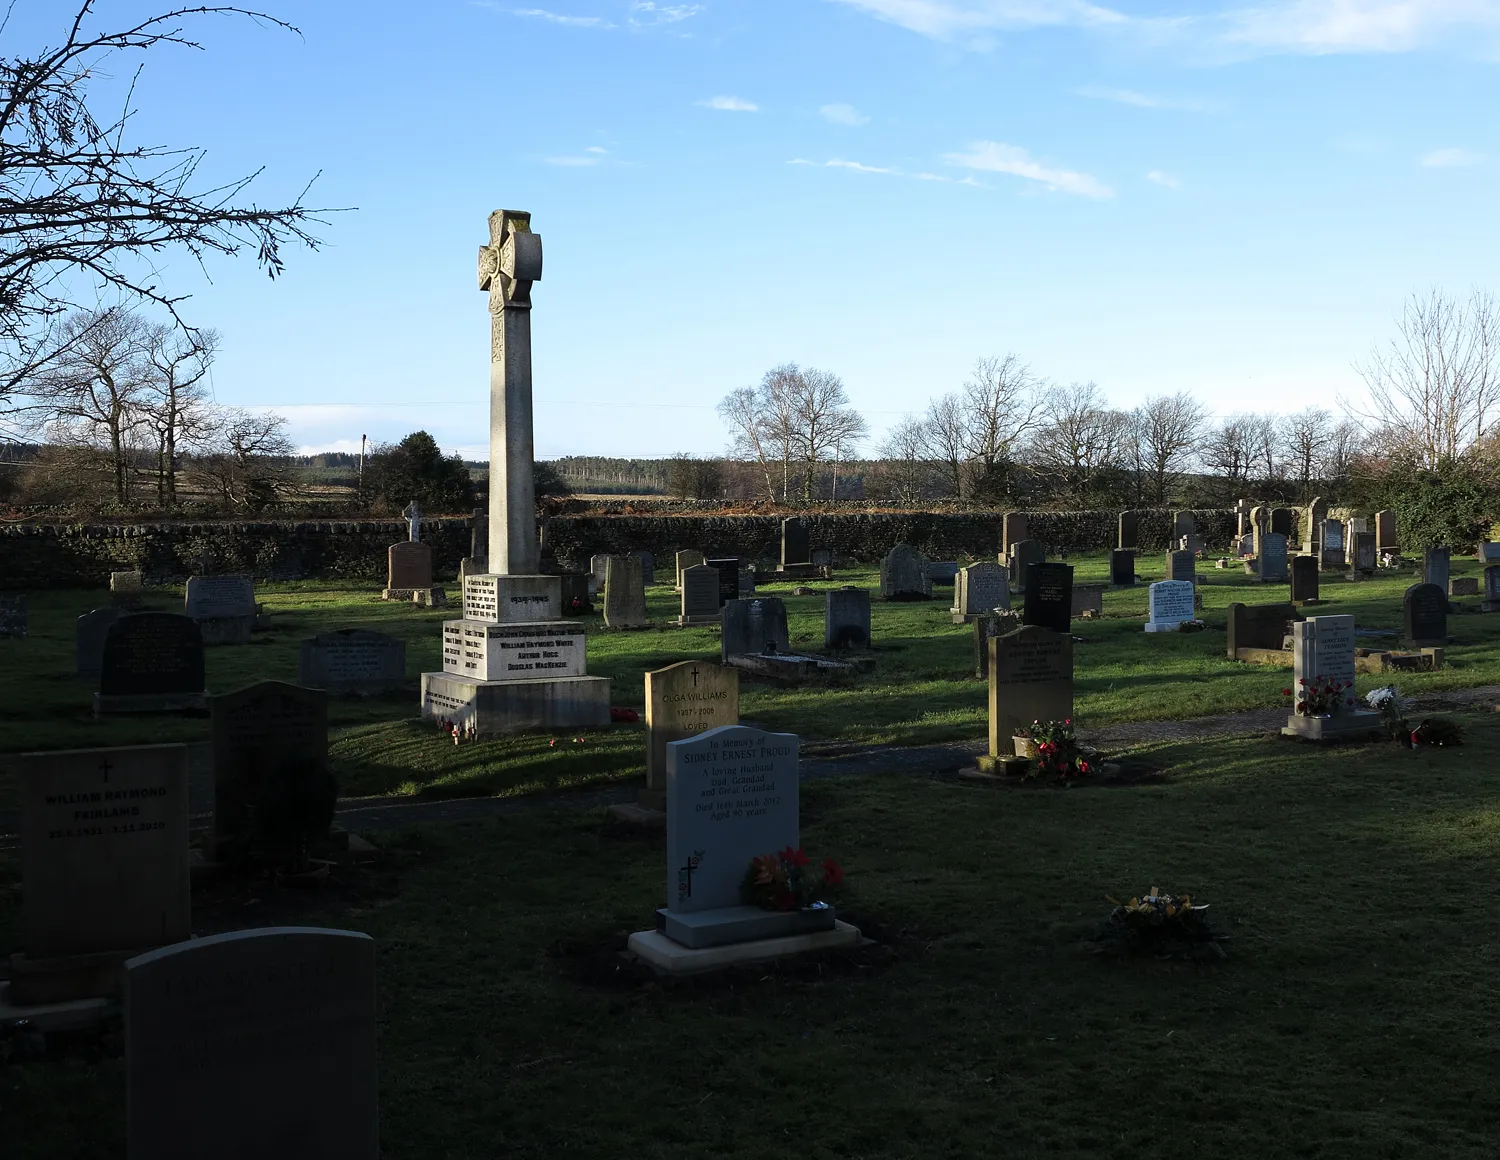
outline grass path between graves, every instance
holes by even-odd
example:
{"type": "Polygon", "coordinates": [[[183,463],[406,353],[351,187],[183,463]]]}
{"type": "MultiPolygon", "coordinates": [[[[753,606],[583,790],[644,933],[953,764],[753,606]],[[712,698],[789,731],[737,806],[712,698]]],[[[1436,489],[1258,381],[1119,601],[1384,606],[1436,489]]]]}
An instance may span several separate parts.
{"type": "MultiPolygon", "coordinates": [[[[362,627],[395,634],[407,641],[410,688],[382,698],[336,698],[330,705],[333,763],[343,794],[446,797],[525,794],[596,786],[642,776],[645,729],[638,723],[580,735],[522,735],[456,748],[416,718],[416,674],[439,667],[440,621],[458,613],[381,602],[376,587],[327,582],[264,585],[257,594],[272,612],[274,628],[249,644],[208,650],[209,690],[224,693],[262,679],[296,681],[300,640],[337,627],[362,627]]],[[[742,683],[741,719],[802,736],[804,744],[912,745],[981,741],[986,735],[986,685],[973,676],[972,629],[950,622],[951,589],[939,587],[932,603],[873,605],[874,667],[846,685],[790,688],[747,678],[742,683]]],[[[1199,565],[1206,632],[1145,635],[1146,587],[1105,592],[1103,619],[1075,622],[1076,718],[1085,729],[1182,720],[1277,709],[1291,670],[1242,665],[1225,658],[1225,613],[1231,601],[1272,602],[1290,598],[1286,585],[1259,585],[1240,571],[1199,565]]],[[[207,739],[209,726],[202,718],[91,719],[89,685],[73,676],[73,620],[106,597],[103,592],[69,591],[33,593],[30,637],[0,640],[0,811],[16,805],[14,781],[4,770],[4,755],[31,750],[207,739]]],[[[669,626],[678,599],[667,584],[647,590],[652,629],[608,632],[597,615],[586,619],[590,672],[612,678],[614,705],[642,708],[644,672],[682,660],[718,657],[718,630],[669,626]]],[[[1451,643],[1444,672],[1401,677],[1402,691],[1422,695],[1500,684],[1500,616],[1480,615],[1473,597],[1450,620],[1451,643]]],[[[1357,583],[1324,577],[1320,613],[1353,613],[1360,628],[1391,634],[1400,628],[1402,592],[1414,579],[1404,571],[1357,583]]],[[[792,596],[790,584],[771,584],[761,591],[786,599],[793,647],[821,648],[824,584],[814,584],[814,596],[792,596]]],[[[1073,558],[1076,584],[1103,583],[1108,577],[1105,557],[1073,558]]],[[[837,582],[878,588],[874,569],[841,570],[837,582]]],[[[1138,571],[1146,581],[1162,576],[1164,559],[1154,555],[1140,558],[1138,571]]],[[[154,607],[181,608],[180,590],[160,590],[151,597],[154,607]]],[[[1478,560],[1456,560],[1454,576],[1481,575],[1478,560]]],[[[1395,636],[1366,636],[1361,644],[1391,646],[1395,636]]],[[[1381,677],[1360,677],[1359,693],[1385,682],[1381,677]]]]}
{"type": "MultiPolygon", "coordinates": [[[[291,922],[366,930],[377,939],[382,1136],[387,1160],[631,1156],[639,1160],[1036,1157],[1441,1158],[1490,1160],[1500,1128],[1500,993],[1492,984],[1500,970],[1500,724],[1493,713],[1467,712],[1463,748],[1409,752],[1384,743],[1328,749],[1249,738],[1153,745],[1138,755],[1160,769],[1160,781],[1121,788],[1021,789],[894,774],[809,781],[802,790],[803,845],[845,863],[851,885],[842,910],[879,943],[858,954],[694,984],[651,984],[620,968],[614,953],[628,931],[645,927],[665,888],[661,837],[613,826],[601,811],[535,811],[387,834],[376,866],[343,871],[323,892],[198,891],[196,931],[291,922]],[[1191,892],[1232,936],[1229,960],[1213,966],[1090,957],[1081,946],[1109,902],[1153,887],[1191,892]]],[[[0,1134],[7,1160],[90,1160],[123,1155],[124,1077],[121,1061],[89,1043],[55,1060],[0,1065],[0,1134]]],[[[13,918],[14,891],[0,889],[0,930],[13,918]]],[[[16,879],[15,860],[0,860],[0,888],[16,879]]]]}

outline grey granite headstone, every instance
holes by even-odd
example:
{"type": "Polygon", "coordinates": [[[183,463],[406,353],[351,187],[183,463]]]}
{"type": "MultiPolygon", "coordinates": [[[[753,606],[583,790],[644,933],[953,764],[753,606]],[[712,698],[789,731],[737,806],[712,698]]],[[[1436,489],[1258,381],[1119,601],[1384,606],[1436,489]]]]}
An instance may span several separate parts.
{"type": "Polygon", "coordinates": [[[931,583],[935,585],[948,586],[955,583],[959,567],[957,561],[938,561],[927,564],[927,574],[931,583]]]}
{"type": "Polygon", "coordinates": [[[110,573],[110,590],[112,603],[120,607],[130,609],[138,608],[142,603],[144,595],[144,581],[142,571],[115,571],[110,573]]]}
{"type": "Polygon", "coordinates": [[[379,1160],[376,1034],[375,942],[366,934],[321,928],[269,927],[201,937],[141,955],[125,963],[124,1004],[128,1160],[379,1160]]]}
{"type": "Polygon", "coordinates": [[[1172,539],[1174,543],[1179,541],[1184,537],[1196,535],[1196,520],[1192,511],[1178,511],[1174,513],[1172,539]]]}
{"type": "Polygon", "coordinates": [[[205,690],[205,664],[201,629],[191,618],[177,614],[148,612],[121,616],[107,631],[100,668],[100,685],[95,701],[96,712],[150,712],[202,707],[205,690]]]}
{"type": "Polygon", "coordinates": [[[687,568],[703,564],[707,561],[703,552],[693,549],[679,550],[675,555],[675,563],[676,575],[675,586],[680,589],[682,585],[682,574],[687,568]]]}
{"type": "Polygon", "coordinates": [[[1321,548],[1320,559],[1322,568],[1329,569],[1340,567],[1346,563],[1344,543],[1345,525],[1339,520],[1325,519],[1320,530],[1321,538],[1321,548]]]}
{"type": "Polygon", "coordinates": [[[29,623],[28,602],[25,594],[0,596],[0,637],[25,637],[28,633],[29,623]]]}
{"type": "Polygon", "coordinates": [[[1176,581],[1183,581],[1194,583],[1196,579],[1196,568],[1195,553],[1184,550],[1177,550],[1166,553],[1166,579],[1176,581]]]}
{"type": "Polygon", "coordinates": [[[979,562],[959,570],[955,578],[954,603],[951,610],[953,623],[964,623],[981,614],[990,612],[997,608],[1011,608],[1011,601],[1008,571],[997,563],[979,562]]]}
{"type": "Polygon", "coordinates": [[[1073,618],[1080,618],[1086,613],[1091,613],[1095,616],[1101,616],[1103,612],[1103,594],[1105,585],[1073,585],[1072,590],[1072,603],[1071,612],[1073,618]]]}
{"type": "Polygon", "coordinates": [[[647,623],[644,583],[643,563],[638,555],[608,557],[603,618],[607,627],[639,627],[647,623]]]}
{"type": "Polygon", "coordinates": [[[880,581],[882,598],[888,601],[904,601],[925,600],[931,598],[931,582],[927,572],[927,561],[915,548],[905,544],[897,544],[884,558],[881,565],[880,581]]]}
{"type": "Polygon", "coordinates": [[[78,617],[75,626],[75,665],[77,676],[97,676],[101,669],[105,642],[109,629],[122,614],[122,610],[114,606],[95,609],[78,617]]]}
{"type": "Polygon", "coordinates": [[[1404,640],[1410,647],[1443,647],[1447,642],[1448,596],[1446,590],[1434,583],[1427,582],[1410,586],[1404,594],[1403,607],[1404,640]]]}
{"type": "Polygon", "coordinates": [[[1451,550],[1447,547],[1435,547],[1427,550],[1424,557],[1424,583],[1436,586],[1446,593],[1450,578],[1450,564],[1451,550]]]}
{"type": "Polygon", "coordinates": [[[253,585],[248,577],[241,575],[192,576],[187,580],[184,613],[196,620],[254,617],[257,612],[253,585]]]}
{"type": "Polygon", "coordinates": [[[869,591],[854,587],[844,587],[825,593],[825,647],[832,649],[865,649],[871,645],[871,604],[869,591]]]}
{"type": "Polygon", "coordinates": [[[405,682],[406,642],[396,637],[372,631],[352,628],[333,631],[305,639],[300,643],[300,685],[333,693],[375,694],[401,688],[405,682]]]}
{"type": "Polygon", "coordinates": [[[772,596],[727,602],[722,611],[721,659],[727,662],[730,657],[738,655],[782,654],[790,652],[786,610],[783,600],[772,596]]]}
{"type": "Polygon", "coordinates": [[[1482,606],[1482,611],[1489,612],[1500,611],[1500,565],[1490,565],[1484,569],[1484,602],[1482,606]]]}
{"type": "Polygon", "coordinates": [[[1257,559],[1257,567],[1260,578],[1263,582],[1274,583],[1286,582],[1288,578],[1288,544],[1286,536],[1277,533],[1267,533],[1261,537],[1260,553],[1257,559]]]}
{"type": "Polygon", "coordinates": [[[1025,593],[1029,566],[1045,562],[1045,548],[1040,540],[1025,539],[1011,545],[1009,549],[1009,580],[1012,593],[1025,593]]]}
{"type": "Polygon", "coordinates": [[[720,619],[719,588],[719,569],[705,564],[699,564],[685,568],[681,574],[681,610],[677,623],[682,626],[718,623],[720,619]]]}

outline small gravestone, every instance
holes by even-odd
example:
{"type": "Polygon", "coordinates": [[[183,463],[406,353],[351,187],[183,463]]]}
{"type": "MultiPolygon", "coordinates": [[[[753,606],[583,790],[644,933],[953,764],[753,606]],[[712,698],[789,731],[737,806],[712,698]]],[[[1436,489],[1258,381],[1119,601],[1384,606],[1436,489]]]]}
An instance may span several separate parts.
{"type": "Polygon", "coordinates": [[[947,586],[955,584],[959,566],[956,561],[940,561],[927,564],[927,572],[930,582],[935,585],[947,586]]]}
{"type": "Polygon", "coordinates": [[[24,637],[28,634],[29,618],[27,597],[23,594],[9,596],[0,596],[0,637],[24,637]]]}
{"type": "Polygon", "coordinates": [[[1023,624],[1047,628],[1059,633],[1067,633],[1070,629],[1073,601],[1073,567],[1067,564],[1042,562],[1030,564],[1025,586],[1023,606],[1023,624]]]}
{"type": "Polygon", "coordinates": [[[610,556],[607,563],[603,619],[606,627],[639,627],[647,624],[643,564],[638,555],[610,556]]]}
{"type": "Polygon", "coordinates": [[[805,523],[798,517],[792,517],[783,521],[781,527],[781,565],[783,569],[792,566],[811,563],[809,536],[805,523]]]}
{"type": "Polygon", "coordinates": [[[1434,547],[1427,550],[1424,556],[1424,566],[1423,579],[1426,584],[1434,585],[1446,593],[1450,578],[1450,565],[1451,552],[1448,547],[1434,547]]]}
{"type": "Polygon", "coordinates": [[[1321,532],[1320,567],[1326,570],[1342,567],[1346,562],[1344,544],[1345,525],[1340,521],[1328,519],[1323,521],[1321,532]]]}
{"type": "Polygon", "coordinates": [[[1025,514],[1017,512],[1005,513],[1002,519],[1002,535],[1000,548],[1001,554],[1008,558],[1012,546],[1028,539],[1028,521],[1025,514]]]}
{"type": "Polygon", "coordinates": [[[1087,615],[1097,617],[1103,614],[1103,585],[1077,585],[1072,588],[1072,618],[1081,618],[1087,615]]]}
{"type": "Polygon", "coordinates": [[[719,609],[730,600],[741,598],[741,577],[743,569],[742,561],[737,558],[717,558],[706,561],[707,565],[716,569],[718,574],[718,587],[717,598],[719,609]]]}
{"type": "Polygon", "coordinates": [[[1136,577],[1135,572],[1135,550],[1127,548],[1122,548],[1111,551],[1110,566],[1111,584],[1120,587],[1127,587],[1134,586],[1136,577]]]}
{"type": "Polygon", "coordinates": [[[991,612],[995,609],[1012,607],[1007,570],[996,563],[980,562],[958,570],[955,577],[954,603],[951,609],[952,623],[965,623],[971,621],[975,616],[991,612]]]}
{"type": "Polygon", "coordinates": [[[328,1160],[379,1160],[376,1056],[375,942],[366,934],[321,928],[267,927],[196,938],[141,955],[125,963],[123,996],[127,1111],[128,1160],[328,1160]]]}
{"type": "Polygon", "coordinates": [[[1194,584],[1196,578],[1195,567],[1195,553],[1184,550],[1177,550],[1166,553],[1166,579],[1174,581],[1183,581],[1194,584]]]}
{"type": "Polygon", "coordinates": [[[221,858],[241,853],[256,839],[256,821],[298,795],[314,796],[325,791],[328,762],[327,692],[269,680],[211,700],[215,800],[214,817],[215,848],[221,858]]]}
{"type": "Polygon", "coordinates": [[[868,649],[871,642],[871,603],[868,591],[854,587],[845,587],[825,593],[825,647],[832,649],[868,649]]]}
{"type": "Polygon", "coordinates": [[[1387,510],[1375,512],[1374,520],[1377,545],[1377,551],[1398,551],[1398,545],[1395,511],[1387,510]]]}
{"type": "Polygon", "coordinates": [[[106,607],[93,610],[78,617],[75,628],[75,665],[77,676],[97,676],[101,670],[105,642],[109,629],[122,616],[122,611],[115,607],[106,607]]]}
{"type": "Polygon", "coordinates": [[[110,573],[110,588],[111,602],[118,607],[125,609],[135,609],[140,607],[144,598],[144,585],[143,572],[138,571],[119,571],[110,573]]]}
{"type": "Polygon", "coordinates": [[[814,566],[830,569],[834,566],[833,554],[831,550],[824,548],[820,548],[811,550],[811,562],[814,566]]]}
{"type": "Polygon", "coordinates": [[[1070,633],[1058,633],[1039,626],[1027,626],[989,641],[990,650],[988,699],[990,755],[998,757],[1013,752],[1012,739],[1020,728],[1030,727],[1034,721],[1070,720],[1073,714],[1073,642],[1070,633]]]}
{"type": "Polygon", "coordinates": [[[1489,612],[1500,611],[1500,565],[1492,565],[1484,569],[1484,601],[1481,606],[1482,612],[1489,612]]]}
{"type": "Polygon", "coordinates": [[[719,586],[719,569],[703,564],[686,567],[681,574],[681,611],[677,622],[679,626],[686,626],[720,623],[719,586]]]}
{"type": "Polygon", "coordinates": [[[1479,544],[1479,558],[1486,563],[1492,563],[1500,561],[1500,542],[1488,541],[1479,544]]]}
{"type": "Polygon", "coordinates": [[[739,572],[737,588],[738,592],[738,598],[743,599],[754,595],[756,591],[756,578],[755,565],[749,561],[744,561],[739,572]]]}
{"type": "Polygon", "coordinates": [[[655,584],[653,556],[651,552],[644,550],[638,550],[630,554],[640,561],[642,581],[643,585],[650,586],[655,584]]]}
{"type": "Polygon", "coordinates": [[[706,562],[706,557],[702,552],[691,549],[678,551],[675,555],[675,561],[676,577],[675,586],[680,590],[682,586],[682,574],[687,568],[701,565],[706,562]]]}
{"type": "Polygon", "coordinates": [[[1239,537],[1235,547],[1236,554],[1241,557],[1257,555],[1256,546],[1256,538],[1254,533],[1247,533],[1239,537]]]}
{"type": "Polygon", "coordinates": [[[140,613],[122,616],[107,630],[100,668],[100,687],[94,698],[94,714],[199,710],[206,706],[204,648],[199,625],[188,617],[170,613],[140,613]]]}
{"type": "Polygon", "coordinates": [[[1270,514],[1269,531],[1279,535],[1290,537],[1292,533],[1294,513],[1292,509],[1283,507],[1271,508],[1270,514]]]}
{"type": "Polygon", "coordinates": [[[1319,561],[1314,556],[1300,555],[1291,559],[1291,598],[1294,603],[1305,604],[1319,602],[1319,561]]]}
{"type": "Polygon", "coordinates": [[[991,613],[975,617],[973,624],[974,629],[975,675],[980,679],[987,679],[989,670],[990,641],[1015,630],[1018,626],[1018,617],[1014,614],[1005,614],[991,613]]]}
{"type": "Polygon", "coordinates": [[[914,548],[905,544],[899,544],[892,548],[882,561],[880,575],[880,587],[882,599],[889,601],[907,601],[926,600],[931,598],[931,581],[927,574],[927,560],[914,548]]]}
{"type": "Polygon", "coordinates": [[[1184,537],[1195,536],[1197,531],[1194,514],[1190,511],[1176,511],[1173,518],[1172,542],[1179,543],[1184,537]]]}
{"type": "Polygon", "coordinates": [[[308,638],[301,641],[299,682],[302,686],[339,694],[375,694],[399,689],[405,684],[406,648],[404,640],[389,635],[363,629],[341,629],[308,638]]]}
{"type": "Polygon", "coordinates": [[[1174,632],[1179,630],[1182,623],[1195,618],[1194,585],[1190,581],[1169,580],[1150,584],[1149,589],[1149,618],[1143,630],[1149,633],[1174,632]]]}
{"type": "Polygon", "coordinates": [[[647,785],[640,797],[641,803],[652,809],[664,810],[667,772],[667,745],[723,726],[739,724],[739,672],[732,667],[696,661],[685,661],[645,674],[647,753],[646,769],[647,785]]]}
{"type": "Polygon", "coordinates": [[[1353,535],[1353,563],[1356,571],[1365,575],[1372,575],[1377,569],[1377,556],[1376,533],[1361,531],[1353,535]]]}
{"type": "Polygon", "coordinates": [[[767,597],[733,601],[726,604],[722,611],[721,660],[727,662],[730,657],[740,655],[787,654],[790,650],[785,603],[778,598],[767,597]]]}
{"type": "Polygon", "coordinates": [[[189,816],[187,748],[180,744],[22,754],[19,760],[22,831],[22,955],[13,960],[12,1002],[42,1003],[111,993],[118,963],[129,954],[190,936],[189,816]],[[93,970],[58,960],[119,954],[93,970]]]}
{"type": "Polygon", "coordinates": [[[1239,656],[1240,650],[1280,651],[1290,626],[1299,618],[1294,604],[1251,605],[1235,602],[1229,606],[1227,621],[1227,654],[1229,659],[1252,659],[1239,656]]]}
{"type": "Polygon", "coordinates": [[[255,626],[257,613],[253,585],[248,577],[239,575],[190,576],[186,586],[184,613],[198,623],[206,645],[248,643],[255,626]]]}
{"type": "Polygon", "coordinates": [[[1009,551],[1009,580],[1012,593],[1024,593],[1028,579],[1030,565],[1045,563],[1045,548],[1040,540],[1024,539],[1011,545],[1009,551]]]}
{"type": "Polygon", "coordinates": [[[1287,582],[1289,573],[1288,554],[1288,542],[1286,536],[1279,533],[1267,533],[1261,537],[1260,552],[1256,561],[1257,574],[1262,582],[1273,583],[1287,582]]]}
{"type": "Polygon", "coordinates": [[[605,554],[596,554],[590,557],[590,581],[592,592],[595,595],[604,590],[606,582],[606,570],[609,556],[605,554]]]}
{"type": "Polygon", "coordinates": [[[557,577],[560,583],[561,612],[563,616],[574,616],[587,615],[593,611],[591,584],[591,579],[588,574],[579,572],[561,572],[557,577]]]}
{"type": "Polygon", "coordinates": [[[1447,644],[1448,597],[1445,590],[1434,583],[1423,583],[1410,586],[1404,594],[1403,609],[1404,643],[1411,647],[1441,647],[1447,644]]]}
{"type": "MultiPolygon", "coordinates": [[[[1117,549],[1133,552],[1139,547],[1139,518],[1137,513],[1133,511],[1121,512],[1118,522],[1117,549]]],[[[1132,564],[1132,579],[1133,584],[1133,561],[1132,564]]]]}
{"type": "Polygon", "coordinates": [[[415,541],[392,544],[388,549],[388,576],[383,598],[389,600],[410,600],[418,590],[431,590],[433,583],[431,546],[415,541]]]}
{"type": "Polygon", "coordinates": [[[1479,582],[1477,577],[1455,577],[1449,581],[1449,596],[1473,596],[1479,594],[1479,582]]]}

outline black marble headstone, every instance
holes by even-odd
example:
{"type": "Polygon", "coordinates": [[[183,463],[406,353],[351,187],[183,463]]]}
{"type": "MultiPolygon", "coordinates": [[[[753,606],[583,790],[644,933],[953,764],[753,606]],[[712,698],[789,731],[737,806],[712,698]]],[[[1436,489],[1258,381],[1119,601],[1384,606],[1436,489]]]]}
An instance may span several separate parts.
{"type": "Polygon", "coordinates": [[[706,564],[718,570],[718,602],[721,609],[728,601],[740,598],[740,583],[741,561],[737,558],[718,558],[706,560],[706,564]]]}
{"type": "Polygon", "coordinates": [[[1118,586],[1133,586],[1135,582],[1135,553],[1133,549],[1124,548],[1112,550],[1111,555],[1111,584],[1118,586]]]}
{"type": "Polygon", "coordinates": [[[123,616],[108,629],[100,669],[100,693],[105,696],[130,696],[186,694],[202,694],[205,687],[204,651],[201,631],[197,623],[187,616],[172,613],[150,612],[123,616]]]}
{"type": "Polygon", "coordinates": [[[1117,547],[1121,549],[1134,549],[1139,547],[1138,538],[1138,514],[1132,510],[1120,513],[1118,524],[1118,538],[1117,547]]]}
{"type": "Polygon", "coordinates": [[[1028,564],[1023,612],[1023,624],[1044,627],[1057,632],[1066,633],[1070,631],[1072,605],[1073,567],[1059,562],[1045,562],[1028,564]]]}
{"type": "Polygon", "coordinates": [[[1295,602],[1315,601],[1319,599],[1319,570],[1317,557],[1309,555],[1299,555],[1290,559],[1291,583],[1291,599],[1295,602]]]}
{"type": "Polygon", "coordinates": [[[1417,647],[1436,647],[1446,644],[1448,601],[1447,593],[1435,583],[1421,583],[1409,587],[1404,596],[1404,634],[1406,642],[1417,647]]]}

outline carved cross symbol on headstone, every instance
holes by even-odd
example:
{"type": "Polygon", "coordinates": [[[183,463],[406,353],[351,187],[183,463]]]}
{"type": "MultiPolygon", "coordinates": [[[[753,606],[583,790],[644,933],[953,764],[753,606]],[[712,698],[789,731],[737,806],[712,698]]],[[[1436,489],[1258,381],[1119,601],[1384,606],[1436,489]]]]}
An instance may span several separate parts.
{"type": "Polygon", "coordinates": [[[113,767],[106,757],[99,767],[104,775],[103,779],[107,784],[108,780],[109,772],[113,767]]]}
{"type": "Polygon", "coordinates": [[[418,501],[414,499],[409,504],[402,514],[408,523],[409,542],[420,542],[420,524],[422,517],[422,510],[418,501]]]}
{"type": "Polygon", "coordinates": [[[700,671],[696,667],[691,673],[693,684],[695,688],[698,686],[700,671]]]}

